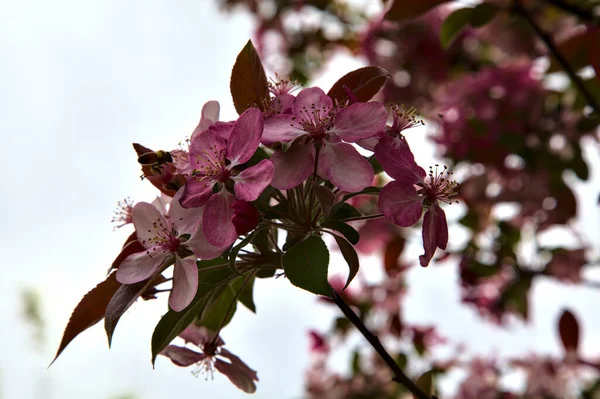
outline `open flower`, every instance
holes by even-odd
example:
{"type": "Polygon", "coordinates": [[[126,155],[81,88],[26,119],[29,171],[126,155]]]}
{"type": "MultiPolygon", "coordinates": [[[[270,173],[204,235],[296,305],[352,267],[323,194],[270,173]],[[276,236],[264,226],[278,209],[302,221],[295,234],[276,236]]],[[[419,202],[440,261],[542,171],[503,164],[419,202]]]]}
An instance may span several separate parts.
{"type": "Polygon", "coordinates": [[[232,206],[236,200],[255,201],[270,183],[274,172],[272,162],[266,159],[253,166],[240,171],[236,168],[249,160],[259,146],[263,128],[263,115],[258,109],[252,108],[245,111],[235,123],[228,140],[221,137],[214,131],[208,129],[193,139],[190,146],[190,163],[194,169],[186,184],[180,203],[185,208],[189,208],[205,206],[203,221],[203,228],[208,242],[217,247],[224,247],[233,243],[238,236],[232,220],[234,213],[232,206]],[[233,183],[234,196],[226,188],[227,183],[233,183]]]}
{"type": "Polygon", "coordinates": [[[179,204],[178,200],[184,190],[180,188],[171,204],[167,215],[163,215],[156,206],[145,202],[139,202],[132,208],[132,217],[138,240],[146,251],[130,254],[119,266],[116,276],[118,281],[123,284],[133,284],[148,279],[158,271],[164,265],[174,260],[173,286],[169,299],[169,306],[175,311],[181,311],[191,302],[197,292],[198,278],[196,258],[211,259],[220,255],[225,249],[213,246],[206,241],[201,226],[201,211],[183,209],[179,204]],[[187,256],[181,256],[190,252],[194,253],[187,256]],[[188,240],[183,235],[191,235],[188,240]]]}
{"type": "Polygon", "coordinates": [[[448,241],[448,228],[444,210],[439,206],[439,202],[451,203],[453,197],[457,195],[456,189],[459,184],[448,179],[450,174],[445,166],[442,172],[438,174],[438,166],[431,168],[429,174],[415,163],[413,155],[405,141],[385,136],[375,147],[375,155],[385,171],[396,180],[387,184],[381,191],[379,198],[379,207],[386,218],[398,225],[404,227],[412,226],[420,220],[423,211],[423,207],[427,208],[423,221],[422,233],[424,252],[419,258],[421,266],[426,267],[434,255],[436,248],[445,249],[448,241]]]}
{"type": "Polygon", "coordinates": [[[212,335],[206,328],[197,326],[193,324],[185,329],[179,336],[187,343],[191,343],[201,349],[202,352],[197,352],[188,348],[174,345],[167,346],[160,354],[169,358],[175,364],[179,366],[185,367],[195,364],[199,367],[192,372],[196,375],[202,372],[206,372],[212,377],[215,369],[219,372],[224,375],[238,388],[247,393],[254,393],[256,389],[255,381],[258,381],[257,373],[246,365],[240,358],[223,348],[225,344],[223,340],[219,337],[212,339],[212,335]]]}
{"type": "Polygon", "coordinates": [[[380,102],[355,103],[345,107],[336,106],[331,98],[319,88],[309,88],[301,91],[292,105],[290,114],[277,114],[266,117],[262,142],[267,145],[272,145],[277,142],[289,144],[287,151],[276,150],[272,157],[275,173],[271,184],[278,189],[290,189],[302,183],[314,170],[316,151],[315,144],[319,145],[318,174],[329,180],[342,190],[353,192],[359,191],[371,184],[374,176],[373,169],[367,160],[350,144],[375,135],[384,129],[387,117],[384,106],[380,102]]]}

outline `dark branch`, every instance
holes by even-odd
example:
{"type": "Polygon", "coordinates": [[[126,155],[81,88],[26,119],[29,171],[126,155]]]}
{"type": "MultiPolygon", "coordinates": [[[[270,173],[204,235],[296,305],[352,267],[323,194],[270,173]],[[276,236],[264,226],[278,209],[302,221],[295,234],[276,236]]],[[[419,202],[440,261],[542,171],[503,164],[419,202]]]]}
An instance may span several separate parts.
{"type": "Polygon", "coordinates": [[[591,22],[598,25],[598,17],[596,17],[591,9],[587,9],[579,6],[575,4],[565,2],[561,0],[544,0],[545,2],[563,10],[574,15],[587,22],[591,22]]]}
{"type": "Polygon", "coordinates": [[[544,31],[540,27],[529,13],[523,6],[520,0],[515,0],[515,11],[524,18],[544,43],[551,54],[559,63],[565,71],[574,85],[576,86],[585,98],[587,102],[596,113],[600,114],[600,106],[594,97],[585,85],[582,79],[578,76],[565,58],[560,52],[550,35],[544,31]]]}
{"type": "Polygon", "coordinates": [[[406,387],[417,399],[432,399],[432,397],[427,394],[422,390],[409,378],[405,374],[382,345],[377,337],[371,333],[362,321],[350,307],[337,293],[333,288],[331,288],[334,293],[334,301],[344,314],[355,326],[367,340],[385,362],[395,375],[394,380],[406,387]]]}

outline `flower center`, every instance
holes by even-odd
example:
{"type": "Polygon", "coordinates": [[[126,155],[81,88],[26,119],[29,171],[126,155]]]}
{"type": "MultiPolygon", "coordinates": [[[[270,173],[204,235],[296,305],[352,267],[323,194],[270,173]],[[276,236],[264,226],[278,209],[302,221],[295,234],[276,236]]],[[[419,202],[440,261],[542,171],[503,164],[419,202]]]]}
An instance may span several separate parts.
{"type": "Polygon", "coordinates": [[[454,180],[449,180],[453,172],[449,172],[447,166],[444,166],[442,171],[437,170],[440,165],[436,164],[435,169],[431,166],[428,175],[430,181],[422,183],[422,194],[426,196],[431,202],[437,201],[441,201],[449,204],[456,201],[452,200],[458,193],[459,184],[454,180]]]}
{"type": "Polygon", "coordinates": [[[232,174],[228,167],[225,152],[225,148],[217,148],[217,146],[213,146],[206,150],[205,150],[200,154],[196,156],[196,160],[199,165],[199,167],[193,171],[194,178],[198,181],[206,181],[207,185],[217,182],[226,183],[232,174]]]}
{"type": "MultiPolygon", "coordinates": [[[[155,231],[154,236],[147,241],[154,246],[153,251],[176,253],[181,245],[181,241],[179,237],[179,234],[171,224],[170,221],[166,227],[160,219],[153,223],[153,228],[155,231]]],[[[148,256],[153,256],[154,254],[148,251],[148,256]]],[[[146,241],[141,243],[145,246],[146,241]]]]}
{"type": "Polygon", "coordinates": [[[401,132],[405,130],[410,128],[424,125],[424,122],[422,120],[418,119],[419,115],[414,107],[410,107],[409,109],[404,108],[404,106],[400,107],[397,105],[392,105],[393,117],[393,122],[392,126],[388,128],[387,132],[389,136],[395,137],[401,135],[401,132]]]}
{"type": "Polygon", "coordinates": [[[319,140],[326,137],[326,132],[331,129],[333,122],[333,118],[335,113],[333,107],[322,106],[320,109],[314,103],[309,107],[303,107],[298,117],[294,116],[292,126],[304,131],[310,135],[313,140],[319,140]]]}

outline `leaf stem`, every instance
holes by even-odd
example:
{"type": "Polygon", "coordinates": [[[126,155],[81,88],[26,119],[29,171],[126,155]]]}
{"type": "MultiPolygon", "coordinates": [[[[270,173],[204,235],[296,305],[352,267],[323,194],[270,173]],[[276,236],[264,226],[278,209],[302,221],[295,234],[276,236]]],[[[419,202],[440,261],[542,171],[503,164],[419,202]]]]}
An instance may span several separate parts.
{"type": "Polygon", "coordinates": [[[417,399],[433,399],[422,390],[408,377],[404,373],[383,346],[377,337],[372,333],[369,330],[358,316],[343,299],[339,296],[332,286],[331,289],[334,294],[334,301],[343,313],[355,326],[367,340],[378,354],[383,359],[395,376],[394,380],[406,387],[417,399]]]}
{"type": "Polygon", "coordinates": [[[338,220],[341,222],[357,221],[362,220],[376,219],[384,216],[383,213],[379,213],[379,214],[368,215],[364,216],[354,217],[343,219],[338,220]]]}
{"type": "Polygon", "coordinates": [[[563,68],[573,84],[577,87],[586,100],[590,107],[593,108],[596,113],[600,114],[600,106],[592,94],[585,85],[583,81],[575,72],[565,57],[560,52],[550,35],[541,28],[521,3],[521,0],[515,0],[514,4],[514,8],[517,14],[521,15],[544,43],[550,52],[563,68]]]}

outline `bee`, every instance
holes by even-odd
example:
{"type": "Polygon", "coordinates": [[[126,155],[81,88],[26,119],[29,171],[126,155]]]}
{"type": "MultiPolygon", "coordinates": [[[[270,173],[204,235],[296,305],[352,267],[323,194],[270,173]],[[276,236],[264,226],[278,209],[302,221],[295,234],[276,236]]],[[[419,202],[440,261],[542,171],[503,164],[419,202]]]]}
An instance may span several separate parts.
{"type": "Polygon", "coordinates": [[[138,160],[139,163],[144,166],[149,166],[153,168],[158,167],[166,163],[173,162],[172,156],[170,152],[160,150],[155,152],[151,151],[139,155],[138,160]]]}

